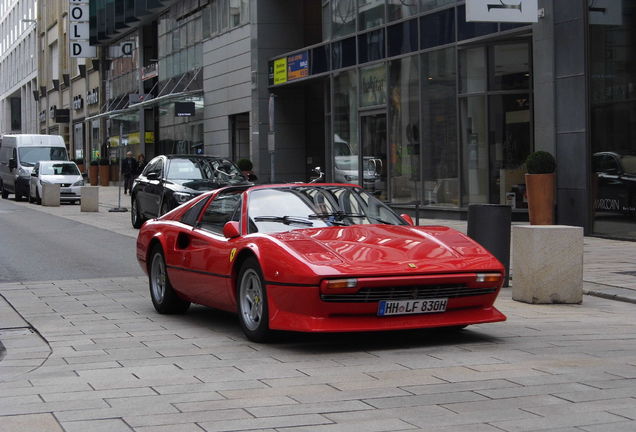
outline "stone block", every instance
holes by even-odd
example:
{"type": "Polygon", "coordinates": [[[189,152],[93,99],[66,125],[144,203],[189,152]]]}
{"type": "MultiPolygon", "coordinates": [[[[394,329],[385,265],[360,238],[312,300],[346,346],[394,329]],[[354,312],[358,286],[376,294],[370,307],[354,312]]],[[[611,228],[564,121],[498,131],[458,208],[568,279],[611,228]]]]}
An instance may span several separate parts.
{"type": "Polygon", "coordinates": [[[514,226],[512,232],[512,298],[518,301],[537,304],[564,303],[573,303],[577,304],[582,302],[583,271],[583,228],[571,226],[549,225],[514,226]]]}
{"type": "Polygon", "coordinates": [[[42,191],[41,204],[44,206],[60,206],[60,184],[56,184],[42,183],[42,191]]]}
{"type": "Polygon", "coordinates": [[[81,189],[81,212],[98,212],[98,194],[99,188],[96,186],[82,186],[81,189]]]}

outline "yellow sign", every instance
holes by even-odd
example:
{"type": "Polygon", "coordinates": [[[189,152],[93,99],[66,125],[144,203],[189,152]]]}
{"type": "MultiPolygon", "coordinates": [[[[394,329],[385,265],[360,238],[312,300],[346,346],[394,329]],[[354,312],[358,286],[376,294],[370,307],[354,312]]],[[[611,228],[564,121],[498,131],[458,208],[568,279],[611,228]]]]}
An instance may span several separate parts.
{"type": "Polygon", "coordinates": [[[281,84],[287,82],[287,58],[282,58],[274,61],[274,84],[281,84]]]}
{"type": "Polygon", "coordinates": [[[232,262],[234,260],[237,250],[236,248],[233,248],[230,253],[229,261],[232,262]]]}

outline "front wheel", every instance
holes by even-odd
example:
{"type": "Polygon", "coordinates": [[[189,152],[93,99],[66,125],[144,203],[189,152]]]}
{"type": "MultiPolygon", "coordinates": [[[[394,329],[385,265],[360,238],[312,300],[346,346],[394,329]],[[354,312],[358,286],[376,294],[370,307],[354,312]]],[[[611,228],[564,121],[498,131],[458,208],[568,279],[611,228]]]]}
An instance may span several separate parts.
{"type": "Polygon", "coordinates": [[[6,189],[5,189],[3,184],[0,184],[1,195],[2,199],[8,199],[9,193],[6,189]]]}
{"type": "Polygon", "coordinates": [[[190,306],[190,302],[181,299],[174,290],[169,280],[167,273],[164,255],[161,247],[155,246],[152,251],[150,256],[149,283],[150,294],[152,302],[157,312],[161,314],[178,314],[185,313],[190,306]]]}
{"type": "Polygon", "coordinates": [[[139,205],[137,197],[133,197],[131,201],[131,221],[133,228],[137,228],[136,229],[140,228],[144,221],[142,217],[140,212],[139,205]]]}
{"type": "Polygon", "coordinates": [[[240,323],[243,331],[248,339],[257,342],[264,342],[270,339],[271,335],[271,330],[269,329],[268,308],[267,294],[264,282],[259,265],[256,259],[252,257],[247,259],[243,264],[239,273],[238,282],[238,311],[240,323]]]}

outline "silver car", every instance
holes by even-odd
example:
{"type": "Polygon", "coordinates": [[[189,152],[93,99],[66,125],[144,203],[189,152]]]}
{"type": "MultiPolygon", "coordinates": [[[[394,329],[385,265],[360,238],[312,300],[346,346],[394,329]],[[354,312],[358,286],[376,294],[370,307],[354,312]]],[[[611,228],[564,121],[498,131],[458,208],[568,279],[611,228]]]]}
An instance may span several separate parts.
{"type": "Polygon", "coordinates": [[[31,174],[29,193],[29,201],[34,202],[41,203],[42,192],[43,184],[60,184],[60,201],[73,203],[81,201],[81,188],[84,184],[84,180],[76,164],[70,161],[41,161],[36,163],[31,174]]]}

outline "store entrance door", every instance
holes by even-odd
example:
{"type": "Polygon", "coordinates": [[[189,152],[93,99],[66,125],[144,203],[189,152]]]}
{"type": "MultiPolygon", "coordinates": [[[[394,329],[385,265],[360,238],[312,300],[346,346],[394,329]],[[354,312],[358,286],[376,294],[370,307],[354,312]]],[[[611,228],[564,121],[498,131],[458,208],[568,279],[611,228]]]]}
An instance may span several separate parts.
{"type": "Polygon", "coordinates": [[[362,185],[364,189],[376,196],[379,200],[388,201],[387,186],[387,116],[385,112],[374,112],[361,115],[361,135],[362,151],[361,160],[359,160],[359,178],[363,179],[362,185]]]}

